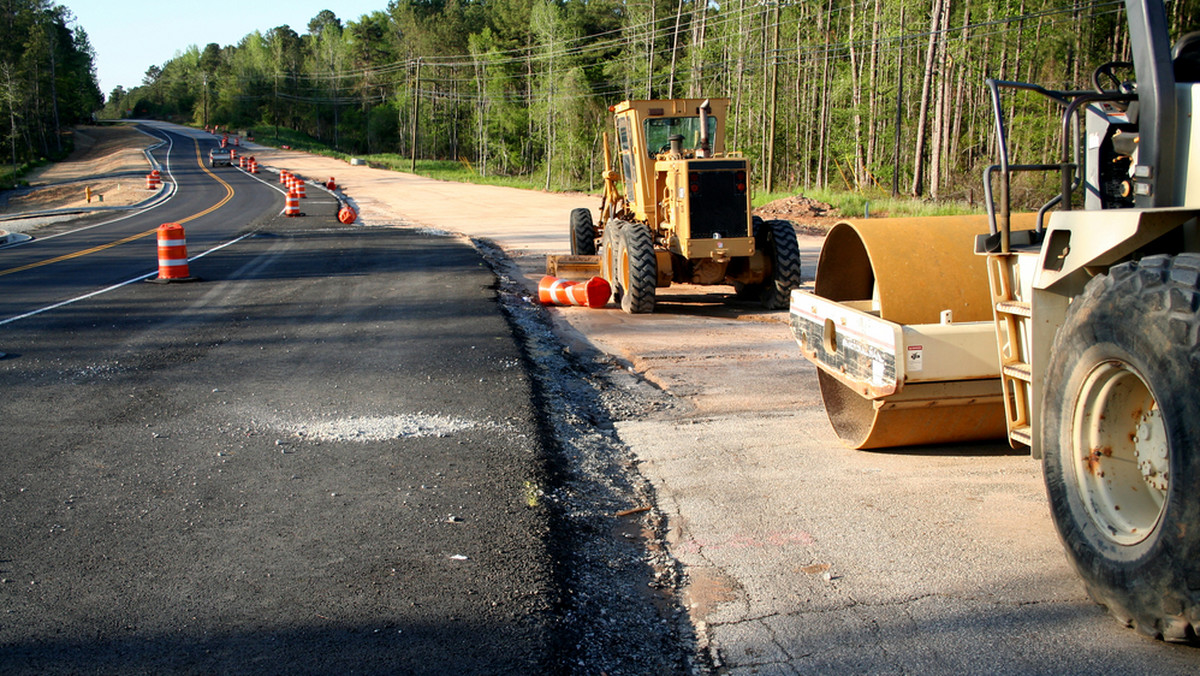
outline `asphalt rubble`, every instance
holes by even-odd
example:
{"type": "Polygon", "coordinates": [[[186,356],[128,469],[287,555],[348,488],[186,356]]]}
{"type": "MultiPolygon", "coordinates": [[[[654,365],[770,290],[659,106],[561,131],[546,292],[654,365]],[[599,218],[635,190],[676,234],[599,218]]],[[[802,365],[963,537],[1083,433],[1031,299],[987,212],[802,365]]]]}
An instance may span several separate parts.
{"type": "Polygon", "coordinates": [[[473,239],[473,243],[496,275],[498,299],[526,356],[548,445],[555,450],[547,467],[551,485],[541,496],[553,513],[554,550],[562,557],[555,567],[561,572],[562,665],[568,674],[660,674],[709,672],[712,667],[704,650],[699,652],[693,626],[680,600],[683,568],[666,550],[667,525],[651,484],[639,473],[635,456],[616,434],[615,420],[669,411],[684,404],[637,375],[632,369],[582,341],[563,341],[562,332],[574,330],[553,318],[521,282],[522,273],[500,248],[487,240],[473,239]]]}

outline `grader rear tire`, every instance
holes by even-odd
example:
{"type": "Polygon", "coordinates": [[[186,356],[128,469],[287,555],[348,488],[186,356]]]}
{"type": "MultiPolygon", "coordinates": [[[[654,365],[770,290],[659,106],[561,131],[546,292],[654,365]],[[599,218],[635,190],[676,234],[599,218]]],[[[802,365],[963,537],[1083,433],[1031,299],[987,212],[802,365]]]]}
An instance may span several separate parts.
{"type": "Polygon", "coordinates": [[[570,246],[572,255],[596,255],[596,230],[590,210],[585,208],[575,208],[570,213],[570,246]]]}
{"type": "Polygon", "coordinates": [[[756,229],[756,241],[771,262],[772,270],[759,291],[759,301],[764,308],[774,310],[789,308],[792,290],[799,288],[802,282],[801,275],[801,259],[794,227],[791,222],[784,220],[772,220],[763,222],[761,239],[756,229]]]}
{"type": "Polygon", "coordinates": [[[619,305],[623,296],[617,269],[617,264],[620,247],[621,232],[629,223],[612,218],[605,226],[601,234],[599,255],[600,259],[601,275],[610,285],[612,293],[612,300],[619,305]]]}
{"type": "Polygon", "coordinates": [[[652,313],[655,306],[655,291],[657,280],[657,264],[651,236],[648,227],[641,223],[625,223],[622,228],[619,236],[620,244],[617,260],[617,273],[622,294],[620,300],[621,309],[630,314],[652,313]]]}
{"type": "Polygon", "coordinates": [[[1147,635],[1175,641],[1195,640],[1200,624],[1200,499],[1200,398],[1195,396],[1195,384],[1200,381],[1200,313],[1200,254],[1152,257],[1118,266],[1089,282],[1082,296],[1073,301],[1053,346],[1045,381],[1048,387],[1042,410],[1043,465],[1053,518],[1069,557],[1094,598],[1118,619],[1147,635]]]}

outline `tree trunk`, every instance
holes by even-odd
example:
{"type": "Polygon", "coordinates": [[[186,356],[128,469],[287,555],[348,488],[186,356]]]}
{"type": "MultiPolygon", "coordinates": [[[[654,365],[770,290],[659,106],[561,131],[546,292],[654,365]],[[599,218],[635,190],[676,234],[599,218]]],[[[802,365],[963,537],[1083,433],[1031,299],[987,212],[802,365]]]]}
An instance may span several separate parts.
{"type": "Polygon", "coordinates": [[[918,197],[924,193],[924,164],[926,127],[929,115],[930,95],[934,77],[934,60],[939,41],[937,30],[941,23],[942,0],[931,0],[931,15],[928,44],[922,79],[922,88],[917,127],[916,146],[914,154],[913,178],[911,194],[918,197]]]}
{"type": "Polygon", "coordinates": [[[668,99],[674,98],[675,77],[677,57],[679,47],[680,35],[680,27],[683,10],[684,0],[678,0],[677,13],[674,26],[669,74],[669,80],[667,94],[668,99]]]}
{"type": "MultiPolygon", "coordinates": [[[[935,78],[936,98],[934,105],[933,141],[930,157],[930,169],[929,192],[931,198],[937,200],[940,196],[940,189],[943,179],[942,170],[945,151],[948,98],[948,87],[952,66],[949,62],[946,41],[939,38],[936,61],[937,65],[935,78]]],[[[949,25],[949,0],[943,0],[941,19],[938,27],[940,35],[946,35],[949,25]]]]}
{"type": "Polygon", "coordinates": [[[853,178],[854,188],[861,190],[864,181],[865,171],[863,159],[863,142],[861,106],[861,78],[857,52],[855,48],[856,5],[852,3],[850,8],[848,41],[851,73],[851,100],[853,113],[852,118],[855,156],[852,174],[853,178]]]}
{"type": "Polygon", "coordinates": [[[880,48],[879,40],[881,23],[882,0],[875,0],[872,23],[871,42],[868,71],[868,100],[867,145],[865,159],[866,168],[869,173],[876,162],[877,140],[877,131],[880,126],[878,115],[878,107],[879,96],[877,80],[880,48]]]}
{"type": "Polygon", "coordinates": [[[703,92],[703,83],[704,47],[706,30],[707,0],[695,0],[692,12],[692,19],[693,35],[690,50],[691,71],[689,86],[689,97],[694,98],[701,96],[703,92]],[[695,19],[698,11],[700,20],[695,19]]]}

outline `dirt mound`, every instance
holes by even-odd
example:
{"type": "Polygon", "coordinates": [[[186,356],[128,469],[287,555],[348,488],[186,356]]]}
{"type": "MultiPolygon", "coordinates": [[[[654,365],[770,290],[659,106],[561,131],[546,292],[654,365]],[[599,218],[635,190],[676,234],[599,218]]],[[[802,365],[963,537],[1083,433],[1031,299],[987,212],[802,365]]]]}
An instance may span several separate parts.
{"type": "Polygon", "coordinates": [[[770,202],[753,210],[753,214],[766,220],[779,219],[788,220],[795,224],[799,231],[821,236],[841,218],[839,211],[828,204],[800,195],[795,195],[770,202]]]}
{"type": "Polygon", "coordinates": [[[0,213],[9,214],[33,211],[91,206],[124,206],[141,202],[153,194],[145,189],[144,173],[151,168],[142,150],[155,142],[152,138],[128,126],[81,126],[73,130],[75,149],[66,160],[35,169],[26,176],[30,188],[0,192],[0,213]],[[90,186],[92,193],[92,202],[88,203],[85,191],[90,186]]]}

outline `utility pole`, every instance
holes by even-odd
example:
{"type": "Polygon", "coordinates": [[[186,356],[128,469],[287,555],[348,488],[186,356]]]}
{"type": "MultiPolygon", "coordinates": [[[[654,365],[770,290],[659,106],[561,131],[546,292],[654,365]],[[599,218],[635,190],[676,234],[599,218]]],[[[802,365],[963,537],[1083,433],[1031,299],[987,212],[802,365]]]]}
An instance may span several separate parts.
{"type": "Polygon", "coordinates": [[[416,60],[416,68],[413,92],[413,111],[411,127],[411,170],[414,174],[416,170],[417,141],[418,131],[419,105],[419,96],[420,80],[421,60],[418,56],[416,60]]]}
{"type": "Polygon", "coordinates": [[[203,77],[204,101],[203,123],[205,128],[208,129],[208,122],[209,118],[208,113],[208,74],[204,72],[203,77]]]}

